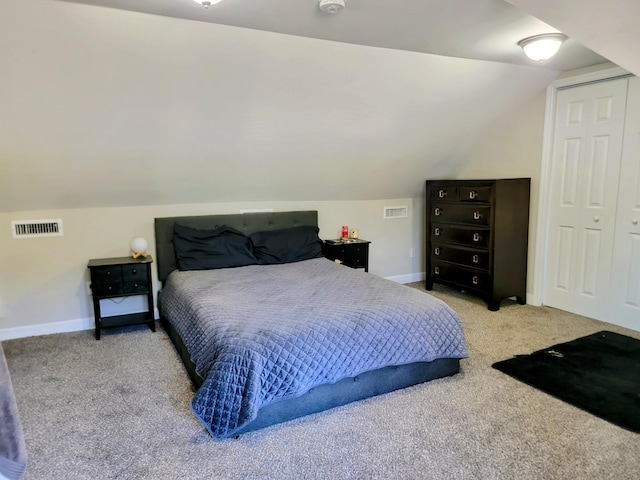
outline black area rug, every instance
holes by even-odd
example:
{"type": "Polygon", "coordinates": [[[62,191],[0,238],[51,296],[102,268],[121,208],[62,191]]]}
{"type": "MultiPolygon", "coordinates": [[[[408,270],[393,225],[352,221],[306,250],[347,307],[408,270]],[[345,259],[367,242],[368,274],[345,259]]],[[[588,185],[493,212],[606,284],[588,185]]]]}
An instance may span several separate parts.
{"type": "Polygon", "coordinates": [[[519,355],[514,358],[494,363],[493,367],[517,379],[623,428],[640,434],[640,340],[607,331],[602,331],[597,333],[568,342],[552,346],[528,355],[519,355]]]}

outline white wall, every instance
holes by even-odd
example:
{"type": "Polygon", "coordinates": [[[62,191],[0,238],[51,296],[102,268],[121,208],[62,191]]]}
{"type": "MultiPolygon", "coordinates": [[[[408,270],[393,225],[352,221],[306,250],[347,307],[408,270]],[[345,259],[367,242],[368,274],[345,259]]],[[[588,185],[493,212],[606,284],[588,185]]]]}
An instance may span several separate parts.
{"type": "MultiPolygon", "coordinates": [[[[410,248],[420,249],[420,235],[412,218],[383,220],[383,210],[385,206],[407,205],[412,214],[418,214],[411,198],[373,201],[271,202],[182,205],[77,209],[0,213],[0,263],[3,267],[0,276],[0,305],[4,305],[0,322],[0,339],[41,333],[92,328],[93,310],[86,286],[89,279],[87,265],[89,259],[129,255],[129,241],[136,236],[144,236],[150,243],[149,254],[155,255],[153,219],[161,216],[235,213],[248,208],[271,208],[276,211],[313,209],[319,212],[320,234],[322,238],[337,238],[343,225],[359,229],[361,237],[373,242],[370,247],[370,272],[401,281],[419,280],[421,275],[410,255],[410,248]],[[13,239],[10,230],[11,220],[62,218],[64,237],[13,239]]],[[[120,313],[140,305],[140,299],[129,299],[118,305],[106,303],[106,314],[120,313]]],[[[159,288],[156,273],[153,267],[155,290],[159,288]]]]}
{"type": "Polygon", "coordinates": [[[51,0],[0,1],[0,41],[2,58],[0,128],[0,211],[242,201],[359,200],[412,197],[422,193],[422,177],[451,177],[483,140],[486,128],[516,107],[525,108],[558,74],[553,70],[360,46],[51,0]]]}
{"type": "Polygon", "coordinates": [[[88,259],[127,255],[130,238],[140,235],[153,239],[153,217],[180,214],[236,213],[241,208],[318,209],[322,237],[336,236],[342,224],[359,228],[362,237],[372,241],[370,263],[372,273],[401,280],[419,279],[424,273],[424,183],[425,179],[532,176],[535,210],[542,138],[544,90],[557,74],[549,70],[357,46],[48,0],[18,2],[0,2],[0,40],[3,70],[0,79],[0,318],[0,337],[91,327],[93,312],[86,289],[88,259]],[[12,240],[10,220],[63,218],[65,237],[12,240]],[[382,221],[382,207],[408,204],[411,218],[382,221]],[[409,249],[416,248],[416,258],[409,258],[409,249]]]}

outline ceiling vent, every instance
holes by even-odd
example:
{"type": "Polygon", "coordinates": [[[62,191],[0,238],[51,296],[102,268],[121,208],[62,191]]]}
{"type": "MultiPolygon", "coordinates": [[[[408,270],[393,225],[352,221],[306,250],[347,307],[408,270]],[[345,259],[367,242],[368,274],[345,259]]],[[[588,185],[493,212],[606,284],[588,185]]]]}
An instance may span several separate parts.
{"type": "Polygon", "coordinates": [[[384,219],[399,218],[408,218],[408,206],[394,206],[392,207],[384,207],[384,212],[383,217],[384,219]]]}
{"type": "Polygon", "coordinates": [[[13,238],[27,238],[46,237],[61,236],[63,235],[61,219],[54,219],[52,220],[39,220],[17,221],[12,221],[12,228],[13,238]]]}

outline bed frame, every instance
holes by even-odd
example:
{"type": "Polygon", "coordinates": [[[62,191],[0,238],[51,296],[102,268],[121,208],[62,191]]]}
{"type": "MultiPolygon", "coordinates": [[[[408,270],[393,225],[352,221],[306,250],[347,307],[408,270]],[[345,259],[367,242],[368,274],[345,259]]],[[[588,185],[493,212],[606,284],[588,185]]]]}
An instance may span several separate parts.
{"type": "MultiPolygon", "coordinates": [[[[438,378],[453,375],[459,372],[459,359],[439,359],[432,362],[419,362],[406,365],[386,367],[341,380],[333,384],[320,385],[298,397],[281,400],[265,406],[258,413],[258,417],[236,433],[240,434],[339,406],[355,401],[389,392],[438,378]]],[[[298,226],[318,226],[317,211],[278,212],[155,218],[156,262],[159,281],[163,282],[172,271],[178,269],[173,243],[173,229],[175,223],[197,229],[213,229],[223,225],[229,226],[249,235],[258,231],[275,230],[298,226]]],[[[162,324],[177,350],[196,389],[203,383],[203,379],[196,373],[194,364],[182,340],[166,318],[161,317],[162,324]]]]}

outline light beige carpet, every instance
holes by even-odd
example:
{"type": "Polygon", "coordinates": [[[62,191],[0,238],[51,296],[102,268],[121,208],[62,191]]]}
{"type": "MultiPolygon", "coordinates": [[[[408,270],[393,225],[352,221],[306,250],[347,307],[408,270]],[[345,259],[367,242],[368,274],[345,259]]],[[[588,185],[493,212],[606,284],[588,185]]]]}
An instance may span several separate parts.
{"type": "Polygon", "coordinates": [[[161,328],[156,334],[141,326],[106,333],[98,343],[90,331],[21,339],[3,342],[19,406],[30,459],[26,479],[516,479],[640,479],[640,435],[622,429],[534,389],[490,367],[493,362],[606,329],[640,338],[639,333],[552,309],[504,303],[499,312],[492,312],[478,299],[438,285],[433,294],[447,301],[462,317],[471,357],[463,361],[461,374],[353,404],[224,441],[212,440],[190,411],[191,387],[187,374],[161,328]]]}

